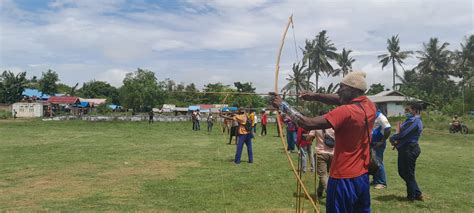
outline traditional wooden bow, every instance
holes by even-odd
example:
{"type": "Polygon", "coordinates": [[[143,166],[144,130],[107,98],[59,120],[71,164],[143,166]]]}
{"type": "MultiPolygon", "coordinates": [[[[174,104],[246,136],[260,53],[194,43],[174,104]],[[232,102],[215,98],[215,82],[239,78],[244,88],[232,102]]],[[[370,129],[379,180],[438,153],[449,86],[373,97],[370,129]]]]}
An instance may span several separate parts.
{"type": "MultiPolygon", "coordinates": [[[[287,148],[285,140],[283,137],[282,130],[281,116],[279,112],[278,111],[277,116],[278,129],[283,148],[284,146],[286,156],[291,167],[295,177],[302,188],[306,196],[307,196],[311,203],[315,211],[315,212],[319,213],[320,212],[319,205],[318,201],[316,199],[316,203],[310,195],[305,185],[297,171],[293,162],[293,161],[288,152],[286,152],[287,148]]],[[[280,61],[283,48],[285,41],[286,35],[291,24],[292,26],[293,24],[293,16],[292,14],[289,18],[281,39],[279,51],[277,55],[276,68],[275,75],[274,90],[275,94],[279,94],[278,87],[279,72],[280,66],[280,61]]]]}

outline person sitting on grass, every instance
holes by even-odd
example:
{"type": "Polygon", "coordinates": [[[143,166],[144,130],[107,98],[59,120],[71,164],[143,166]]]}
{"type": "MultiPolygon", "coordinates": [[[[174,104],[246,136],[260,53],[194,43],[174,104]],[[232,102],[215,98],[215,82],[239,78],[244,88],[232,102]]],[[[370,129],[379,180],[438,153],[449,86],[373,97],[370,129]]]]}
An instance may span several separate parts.
{"type": "Polygon", "coordinates": [[[407,119],[401,124],[399,132],[390,137],[390,143],[398,149],[398,172],[401,178],[405,181],[407,189],[407,199],[410,201],[418,200],[419,201],[424,201],[422,193],[418,186],[415,176],[415,171],[416,161],[421,152],[419,144],[419,139],[423,130],[423,126],[420,114],[421,110],[421,106],[417,103],[412,103],[405,107],[405,114],[407,119]]]}
{"type": "Polygon", "coordinates": [[[238,110],[238,114],[231,116],[227,116],[220,113],[220,116],[224,118],[231,119],[237,122],[238,122],[238,140],[236,152],[234,162],[236,164],[240,164],[243,146],[244,142],[247,147],[248,159],[248,163],[253,163],[252,137],[253,137],[250,120],[247,114],[242,108],[238,110]]]}

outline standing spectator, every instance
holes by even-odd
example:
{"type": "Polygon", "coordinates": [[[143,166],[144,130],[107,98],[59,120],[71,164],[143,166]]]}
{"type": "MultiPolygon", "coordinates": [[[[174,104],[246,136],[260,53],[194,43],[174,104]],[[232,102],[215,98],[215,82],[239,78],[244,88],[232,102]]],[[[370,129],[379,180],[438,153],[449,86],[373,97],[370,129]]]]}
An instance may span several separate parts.
{"type": "Polygon", "coordinates": [[[296,141],[297,131],[295,123],[291,120],[289,116],[285,116],[284,123],[286,124],[287,138],[287,146],[288,152],[296,152],[295,147],[296,141]]]}
{"type": "Polygon", "coordinates": [[[149,124],[154,123],[154,114],[153,110],[150,110],[148,114],[149,116],[149,124]]]}
{"type": "Polygon", "coordinates": [[[301,165],[300,166],[301,170],[305,173],[306,172],[307,162],[307,161],[309,157],[311,168],[311,172],[314,172],[315,166],[314,152],[312,148],[312,141],[314,138],[314,131],[311,132],[299,127],[297,129],[297,145],[300,149],[300,154],[301,162],[300,160],[301,165]]]}
{"type": "Polygon", "coordinates": [[[197,113],[196,111],[193,111],[191,115],[192,122],[193,126],[193,131],[196,131],[197,129],[196,119],[197,113]]]}
{"type": "Polygon", "coordinates": [[[238,140],[236,153],[234,161],[235,164],[240,164],[241,160],[241,156],[244,142],[247,147],[248,159],[248,163],[253,163],[253,162],[252,137],[251,128],[247,128],[247,122],[251,122],[250,121],[247,116],[247,114],[243,109],[239,109],[238,114],[231,117],[220,114],[221,117],[231,119],[238,122],[238,140]]]}
{"type": "Polygon", "coordinates": [[[200,124],[201,116],[199,108],[197,111],[196,109],[196,130],[199,131],[200,129],[200,124]]]}
{"type": "Polygon", "coordinates": [[[264,135],[266,136],[267,134],[267,128],[266,130],[267,122],[267,115],[265,111],[266,110],[262,110],[261,115],[261,134],[260,134],[261,136],[264,135]]]}
{"type": "Polygon", "coordinates": [[[375,152],[376,157],[380,163],[380,166],[376,173],[373,176],[373,180],[372,185],[373,183],[375,189],[382,189],[386,188],[387,184],[385,171],[383,161],[383,156],[386,146],[386,140],[389,136],[391,131],[391,126],[384,114],[379,110],[376,113],[376,117],[374,125],[372,132],[372,141],[371,146],[375,152]]]}
{"type": "Polygon", "coordinates": [[[256,111],[254,111],[253,127],[253,132],[255,136],[257,132],[258,117],[256,111]]]}
{"type": "Polygon", "coordinates": [[[238,126],[239,126],[238,122],[231,118],[227,118],[235,116],[232,112],[229,116],[221,116],[222,114],[221,112],[220,116],[222,117],[229,122],[230,126],[229,136],[229,140],[228,144],[232,144],[232,140],[235,135],[236,140],[235,144],[237,144],[238,136],[238,126]]]}
{"type": "Polygon", "coordinates": [[[253,130],[255,127],[255,114],[254,110],[251,110],[251,111],[248,117],[250,120],[252,127],[251,125],[252,129],[251,132],[255,132],[253,130]]]}
{"type": "Polygon", "coordinates": [[[398,172],[401,178],[406,182],[407,192],[407,199],[411,201],[417,200],[422,201],[424,200],[421,190],[419,188],[415,178],[415,171],[416,161],[421,152],[419,145],[419,141],[423,128],[420,114],[421,110],[421,106],[417,103],[413,103],[406,107],[405,108],[405,114],[407,119],[400,125],[400,131],[391,137],[390,138],[390,142],[398,149],[398,172]]]}
{"type": "Polygon", "coordinates": [[[13,118],[16,119],[17,117],[17,112],[14,108],[13,113],[13,118]]]}
{"type": "MultiPolygon", "coordinates": [[[[319,183],[316,190],[318,198],[323,196],[323,192],[327,192],[327,187],[329,175],[331,164],[332,158],[333,160],[334,151],[333,147],[327,146],[324,142],[325,138],[329,137],[335,140],[334,130],[331,128],[321,130],[316,130],[316,163],[316,167],[317,175],[319,179],[319,183]]],[[[324,115],[325,113],[319,114],[324,115]]]]}
{"type": "Polygon", "coordinates": [[[214,123],[212,113],[209,112],[209,114],[207,118],[207,128],[208,132],[211,132],[212,131],[213,123],[214,123]]]}
{"type": "Polygon", "coordinates": [[[334,149],[334,156],[331,163],[330,176],[328,181],[326,207],[326,212],[370,212],[370,186],[368,172],[370,157],[370,147],[369,143],[370,137],[368,133],[373,127],[376,109],[375,104],[368,99],[364,94],[367,89],[367,84],[365,80],[366,73],[360,72],[350,72],[342,80],[336,94],[325,94],[306,92],[302,92],[298,97],[308,101],[319,101],[326,104],[339,105],[337,107],[325,115],[312,118],[304,116],[275,94],[272,103],[273,106],[288,114],[297,125],[307,130],[322,129],[327,129],[332,127],[335,131],[335,137],[336,141],[334,149]]]}
{"type": "Polygon", "coordinates": [[[222,133],[225,133],[227,130],[227,134],[229,134],[230,128],[232,121],[228,119],[223,119],[222,128],[222,133]]]}

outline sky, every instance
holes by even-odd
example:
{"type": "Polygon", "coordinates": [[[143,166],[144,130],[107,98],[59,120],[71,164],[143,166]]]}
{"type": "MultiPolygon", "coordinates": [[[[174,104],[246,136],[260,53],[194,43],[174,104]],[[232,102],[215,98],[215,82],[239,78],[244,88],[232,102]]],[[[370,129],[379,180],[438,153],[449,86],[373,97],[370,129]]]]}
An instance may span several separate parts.
{"type": "MultiPolygon", "coordinates": [[[[273,0],[88,0],[0,0],[0,69],[16,72],[26,71],[29,77],[38,76],[49,69],[56,71],[62,83],[70,85],[96,80],[106,81],[115,86],[121,86],[126,73],[135,71],[139,68],[153,71],[159,81],[169,78],[178,83],[194,83],[201,89],[205,84],[219,82],[230,85],[237,81],[251,82],[258,92],[273,92],[276,60],[281,37],[289,16],[293,13],[294,29],[290,28],[285,43],[280,64],[279,88],[283,87],[294,63],[303,58],[299,47],[304,47],[305,39],[313,39],[320,31],[325,30],[339,52],[344,48],[353,50],[352,57],[356,60],[352,69],[367,72],[367,84],[382,83],[389,89],[393,83],[391,67],[382,68],[376,56],[386,52],[387,39],[394,35],[399,35],[401,50],[422,50],[423,44],[435,36],[442,42],[448,42],[451,50],[458,49],[465,37],[474,33],[474,11],[473,0],[273,0]]],[[[338,82],[343,78],[322,76],[319,85],[326,86],[331,82],[338,82]]],[[[406,60],[405,68],[410,68],[417,64],[416,56],[406,60]]]]}

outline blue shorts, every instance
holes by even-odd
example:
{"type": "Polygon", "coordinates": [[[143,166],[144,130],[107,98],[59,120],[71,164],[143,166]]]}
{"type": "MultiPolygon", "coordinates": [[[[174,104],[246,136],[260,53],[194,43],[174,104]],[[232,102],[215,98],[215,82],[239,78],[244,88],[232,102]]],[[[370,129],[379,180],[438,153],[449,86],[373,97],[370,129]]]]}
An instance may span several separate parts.
{"type": "Polygon", "coordinates": [[[326,206],[326,212],[336,213],[363,212],[370,212],[370,191],[369,178],[368,174],[365,174],[354,178],[340,179],[335,179],[330,177],[328,181],[327,191],[326,206]]]}

